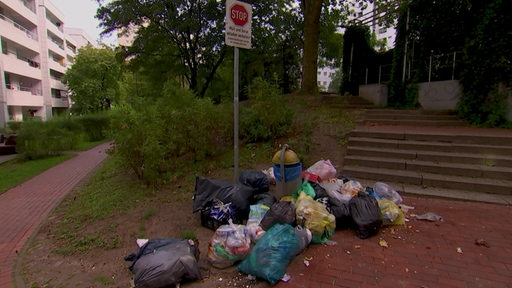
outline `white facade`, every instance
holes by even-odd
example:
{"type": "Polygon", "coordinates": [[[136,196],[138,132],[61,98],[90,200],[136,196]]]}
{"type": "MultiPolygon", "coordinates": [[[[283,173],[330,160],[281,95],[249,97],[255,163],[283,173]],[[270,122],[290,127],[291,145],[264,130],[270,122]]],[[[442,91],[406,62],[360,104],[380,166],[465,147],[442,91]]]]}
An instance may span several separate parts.
{"type": "Polygon", "coordinates": [[[324,92],[337,92],[335,91],[329,91],[329,87],[331,82],[334,77],[336,71],[334,68],[330,67],[319,67],[317,73],[317,84],[319,91],[324,92]]]}
{"type": "MultiPolygon", "coordinates": [[[[78,48],[86,44],[96,45],[95,43],[85,41],[80,43],[65,33],[64,15],[49,0],[0,0],[0,127],[4,127],[8,121],[20,121],[35,116],[45,120],[60,112],[65,111],[69,108],[70,103],[67,93],[67,87],[61,80],[68,66],[72,63],[78,48]]],[[[82,29],[83,39],[90,39],[82,29]]]]}

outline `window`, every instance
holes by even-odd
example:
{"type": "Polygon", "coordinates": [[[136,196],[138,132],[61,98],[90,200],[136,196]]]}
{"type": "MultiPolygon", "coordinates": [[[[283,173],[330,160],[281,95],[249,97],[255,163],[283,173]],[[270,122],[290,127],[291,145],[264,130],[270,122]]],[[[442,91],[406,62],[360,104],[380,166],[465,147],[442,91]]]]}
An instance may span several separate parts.
{"type": "Polygon", "coordinates": [[[379,34],[383,34],[387,32],[387,30],[384,26],[382,29],[381,27],[378,31],[379,34]]]}
{"type": "Polygon", "coordinates": [[[327,72],[326,71],[322,74],[325,76],[327,76],[327,72]]]}

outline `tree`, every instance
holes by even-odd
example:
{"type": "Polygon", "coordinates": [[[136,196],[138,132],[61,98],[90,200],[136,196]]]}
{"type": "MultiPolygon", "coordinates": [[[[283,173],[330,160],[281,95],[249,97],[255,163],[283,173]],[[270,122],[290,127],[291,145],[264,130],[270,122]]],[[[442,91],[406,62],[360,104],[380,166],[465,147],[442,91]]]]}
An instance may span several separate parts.
{"type": "Polygon", "coordinates": [[[75,58],[75,63],[66,72],[64,79],[67,83],[73,103],[71,107],[71,111],[79,115],[101,111],[110,109],[111,105],[117,102],[120,94],[119,82],[121,75],[121,65],[116,60],[114,51],[110,48],[106,46],[99,49],[90,46],[86,46],[79,49],[77,56],[75,58]]]}
{"type": "Polygon", "coordinates": [[[324,1],[320,0],[302,0],[301,5],[304,17],[304,45],[303,56],[302,79],[301,93],[306,94],[317,94],[317,71],[318,51],[320,28],[320,17],[324,1]]]}
{"type": "MultiPolygon", "coordinates": [[[[161,57],[168,57],[177,61],[185,68],[183,75],[189,88],[199,97],[203,97],[226,53],[226,47],[223,43],[224,35],[223,31],[224,27],[225,4],[221,1],[207,0],[166,0],[158,1],[136,0],[114,0],[102,5],[103,0],[97,0],[100,5],[96,16],[100,21],[100,25],[105,28],[101,34],[107,34],[119,30],[137,27],[137,33],[136,38],[137,46],[132,47],[131,56],[137,56],[143,54],[155,54],[164,53],[161,57]],[[173,49],[162,49],[163,46],[155,46],[151,44],[156,38],[161,45],[175,48],[173,49]],[[199,75],[204,75],[200,80],[199,75]]],[[[164,77],[163,82],[167,81],[164,77]]]]}

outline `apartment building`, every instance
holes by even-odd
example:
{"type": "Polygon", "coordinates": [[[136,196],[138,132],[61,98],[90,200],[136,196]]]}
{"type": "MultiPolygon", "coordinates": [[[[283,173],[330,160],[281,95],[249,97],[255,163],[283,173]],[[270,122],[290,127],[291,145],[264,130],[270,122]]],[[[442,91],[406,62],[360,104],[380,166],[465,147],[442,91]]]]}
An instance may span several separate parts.
{"type": "Polygon", "coordinates": [[[22,121],[32,117],[39,117],[44,120],[48,119],[55,115],[67,111],[70,105],[66,85],[62,82],[62,78],[67,68],[71,65],[79,47],[89,44],[96,46],[82,29],[72,29],[70,34],[66,34],[64,16],[49,0],[0,0],[0,44],[1,48],[0,59],[0,127],[4,127],[8,121],[22,121]]]}

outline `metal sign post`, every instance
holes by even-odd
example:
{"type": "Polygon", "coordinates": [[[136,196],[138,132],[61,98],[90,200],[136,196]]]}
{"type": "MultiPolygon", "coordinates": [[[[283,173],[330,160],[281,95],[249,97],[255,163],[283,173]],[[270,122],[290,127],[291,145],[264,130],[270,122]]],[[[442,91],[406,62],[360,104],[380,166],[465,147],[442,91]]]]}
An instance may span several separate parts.
{"type": "Polygon", "coordinates": [[[237,183],[239,176],[239,97],[239,48],[251,49],[251,45],[252,31],[251,27],[252,23],[252,5],[240,1],[228,0],[226,2],[226,26],[225,39],[226,45],[234,47],[234,179],[237,183]]]}

